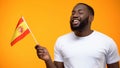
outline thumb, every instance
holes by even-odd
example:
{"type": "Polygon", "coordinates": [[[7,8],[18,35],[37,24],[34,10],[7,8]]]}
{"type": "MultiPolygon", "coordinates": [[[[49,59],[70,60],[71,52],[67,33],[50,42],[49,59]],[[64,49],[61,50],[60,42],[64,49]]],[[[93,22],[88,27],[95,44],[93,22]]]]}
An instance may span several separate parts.
{"type": "Polygon", "coordinates": [[[40,49],[41,47],[38,43],[35,47],[35,49],[40,49]]]}

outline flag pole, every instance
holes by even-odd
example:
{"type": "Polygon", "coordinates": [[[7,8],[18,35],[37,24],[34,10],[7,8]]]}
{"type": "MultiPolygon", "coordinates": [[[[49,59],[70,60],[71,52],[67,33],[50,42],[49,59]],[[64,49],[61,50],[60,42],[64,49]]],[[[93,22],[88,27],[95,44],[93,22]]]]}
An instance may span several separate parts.
{"type": "Polygon", "coordinates": [[[25,23],[29,30],[36,44],[39,44],[34,35],[27,24],[27,23],[24,18],[23,15],[22,17],[25,22],[25,23]]]}

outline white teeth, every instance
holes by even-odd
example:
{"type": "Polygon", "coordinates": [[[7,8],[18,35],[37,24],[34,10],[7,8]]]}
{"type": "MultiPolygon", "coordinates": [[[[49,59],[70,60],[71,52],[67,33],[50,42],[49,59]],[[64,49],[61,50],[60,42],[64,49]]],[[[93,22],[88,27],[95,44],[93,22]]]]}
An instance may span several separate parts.
{"type": "Polygon", "coordinates": [[[79,22],[79,20],[75,20],[74,19],[73,24],[78,24],[79,22]]]}
{"type": "Polygon", "coordinates": [[[79,22],[79,20],[74,20],[74,22],[79,22]]]}

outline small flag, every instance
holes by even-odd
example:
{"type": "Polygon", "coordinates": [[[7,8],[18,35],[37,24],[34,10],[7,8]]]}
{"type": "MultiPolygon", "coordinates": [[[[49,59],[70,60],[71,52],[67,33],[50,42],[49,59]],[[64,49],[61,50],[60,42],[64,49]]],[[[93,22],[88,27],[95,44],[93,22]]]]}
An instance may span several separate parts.
{"type": "Polygon", "coordinates": [[[27,24],[23,18],[24,17],[21,17],[18,22],[17,26],[16,26],[14,34],[12,38],[11,45],[12,46],[16,43],[22,39],[31,32],[30,31],[30,30],[27,24]]]}

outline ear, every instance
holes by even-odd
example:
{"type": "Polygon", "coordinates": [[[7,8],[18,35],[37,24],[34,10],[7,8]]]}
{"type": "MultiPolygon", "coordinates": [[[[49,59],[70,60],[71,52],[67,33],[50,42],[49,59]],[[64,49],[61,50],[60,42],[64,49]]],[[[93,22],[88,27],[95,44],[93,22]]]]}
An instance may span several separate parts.
{"type": "Polygon", "coordinates": [[[89,15],[89,22],[92,22],[94,18],[94,16],[93,15],[89,15]]]}

